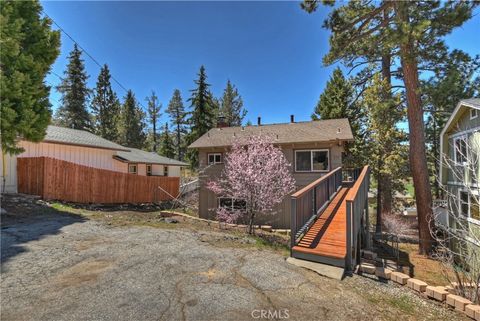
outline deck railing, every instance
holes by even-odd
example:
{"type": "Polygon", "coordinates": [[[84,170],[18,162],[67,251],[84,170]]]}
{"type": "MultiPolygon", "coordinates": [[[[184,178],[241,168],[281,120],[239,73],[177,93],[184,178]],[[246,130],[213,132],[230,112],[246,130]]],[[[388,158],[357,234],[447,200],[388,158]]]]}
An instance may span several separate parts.
{"type": "Polygon", "coordinates": [[[341,186],[342,184],[342,171],[341,167],[339,167],[325,175],[296,192],[291,197],[291,248],[297,244],[297,240],[308,228],[315,219],[319,213],[321,213],[328,204],[328,202],[341,186]]]}
{"type": "MultiPolygon", "coordinates": [[[[368,194],[370,174],[370,170],[369,166],[364,166],[353,186],[349,191],[346,197],[346,226],[346,260],[345,264],[348,271],[353,270],[353,261],[359,260],[359,251],[360,247],[358,243],[359,232],[361,231],[362,224],[361,220],[365,213],[368,221],[368,194]]],[[[368,226],[366,221],[364,225],[368,226]]]]}

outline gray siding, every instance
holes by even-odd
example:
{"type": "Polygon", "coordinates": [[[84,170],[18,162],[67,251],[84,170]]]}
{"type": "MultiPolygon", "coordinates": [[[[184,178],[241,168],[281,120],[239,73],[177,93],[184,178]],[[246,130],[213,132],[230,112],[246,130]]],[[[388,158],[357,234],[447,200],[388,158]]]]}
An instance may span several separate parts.
{"type": "MultiPolygon", "coordinates": [[[[296,183],[297,190],[305,186],[329,172],[295,172],[295,150],[314,149],[328,149],[329,153],[330,171],[342,165],[342,153],[344,150],[343,146],[339,146],[335,143],[319,143],[310,144],[292,144],[281,146],[286,158],[292,166],[291,170],[296,183]]],[[[223,164],[219,164],[211,166],[205,169],[208,163],[207,155],[210,153],[226,153],[229,149],[221,148],[213,148],[209,149],[199,149],[199,162],[201,171],[199,177],[200,181],[199,198],[199,216],[203,218],[215,219],[215,210],[217,206],[217,199],[216,195],[205,187],[206,182],[213,180],[220,175],[223,169],[223,164]]],[[[276,209],[273,214],[258,214],[256,220],[256,224],[260,224],[271,225],[275,228],[290,228],[290,196],[284,198],[284,200],[276,209]]]]}

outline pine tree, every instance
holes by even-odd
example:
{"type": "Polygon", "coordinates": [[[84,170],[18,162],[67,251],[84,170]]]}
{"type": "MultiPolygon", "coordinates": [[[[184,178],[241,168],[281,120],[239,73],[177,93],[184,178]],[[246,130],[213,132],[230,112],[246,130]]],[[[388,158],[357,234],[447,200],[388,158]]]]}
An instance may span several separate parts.
{"type": "Polygon", "coordinates": [[[92,101],[91,108],[93,116],[93,120],[94,130],[96,134],[108,140],[118,142],[119,138],[120,102],[116,94],[111,87],[111,75],[108,66],[105,64],[101,69],[96,85],[92,101]]]}
{"type": "Polygon", "coordinates": [[[224,116],[225,123],[229,126],[241,126],[247,112],[243,107],[243,102],[242,98],[239,94],[237,88],[228,80],[222,96],[219,102],[219,115],[224,116]]]}
{"type": "Polygon", "coordinates": [[[142,110],[138,105],[135,98],[133,91],[129,90],[124,100],[121,113],[120,132],[122,145],[135,148],[141,149],[145,147],[146,136],[145,131],[146,124],[145,123],[145,114],[142,110]]]}
{"type": "Polygon", "coordinates": [[[158,119],[160,118],[162,105],[159,103],[158,98],[155,93],[153,90],[151,96],[146,98],[147,102],[147,111],[148,117],[152,130],[152,148],[154,152],[157,152],[157,127],[158,119]]]}
{"type": "Polygon", "coordinates": [[[67,69],[64,73],[65,77],[62,80],[61,84],[56,89],[62,94],[61,103],[62,103],[57,112],[57,123],[63,126],[75,129],[92,130],[92,124],[90,115],[87,108],[90,92],[87,86],[88,75],[86,73],[83,59],[81,57],[81,52],[76,44],[74,44],[74,48],[68,57],[69,61],[67,69]]]}
{"type": "Polygon", "coordinates": [[[326,86],[324,91],[320,96],[319,100],[311,117],[313,120],[324,119],[329,119],[348,118],[355,138],[355,142],[346,144],[346,157],[343,161],[345,166],[356,168],[361,167],[365,160],[365,154],[362,147],[364,146],[364,135],[361,124],[365,122],[364,116],[364,112],[355,99],[355,92],[350,82],[344,76],[340,68],[336,68],[326,86]]]}
{"type": "MultiPolygon", "coordinates": [[[[363,99],[362,103],[368,113],[368,118],[366,131],[369,133],[368,140],[363,152],[368,155],[368,163],[372,169],[372,173],[377,182],[377,194],[381,199],[379,203],[383,204],[389,201],[395,191],[404,191],[404,181],[409,173],[407,160],[408,154],[408,149],[405,144],[407,137],[405,133],[398,128],[398,123],[404,119],[404,106],[400,103],[401,99],[401,95],[396,95],[390,98],[394,101],[385,100],[384,92],[390,86],[387,80],[382,80],[377,73],[368,83],[367,87],[363,95],[363,99]],[[398,106],[393,109],[392,106],[398,106]]],[[[377,206],[377,221],[376,232],[381,232],[382,218],[391,212],[385,212],[383,208],[377,206]]]]}
{"type": "Polygon", "coordinates": [[[184,160],[185,150],[184,137],[187,132],[187,123],[188,123],[186,118],[187,114],[184,107],[181,95],[181,92],[176,88],[166,111],[170,116],[173,125],[175,129],[175,140],[174,144],[176,151],[176,155],[175,155],[178,160],[184,160]]]}
{"type": "MultiPolygon", "coordinates": [[[[191,128],[191,131],[187,138],[188,144],[192,143],[197,139],[209,131],[213,126],[215,122],[216,108],[212,95],[209,89],[210,85],[207,82],[207,77],[204,66],[202,65],[198,74],[198,78],[195,82],[198,88],[191,90],[192,94],[188,100],[191,104],[192,111],[191,112],[191,116],[189,120],[191,128]]],[[[193,168],[198,167],[198,152],[190,149],[187,153],[187,158],[193,168]]]]}
{"type": "Polygon", "coordinates": [[[166,122],[164,131],[162,134],[160,151],[159,154],[166,157],[170,158],[174,158],[175,156],[175,152],[173,140],[170,134],[168,127],[168,122],[167,124],[166,122]]]}
{"type": "MultiPolygon", "coordinates": [[[[473,8],[479,4],[474,2],[417,1],[413,2],[391,1],[373,2],[365,0],[350,2],[334,7],[323,25],[332,32],[330,39],[330,51],[323,59],[328,65],[340,60],[348,66],[355,68],[386,60],[390,62],[381,65],[390,69],[390,63],[398,61],[401,67],[394,72],[401,77],[404,83],[409,131],[409,151],[410,167],[413,178],[419,223],[419,249],[421,254],[427,254],[432,250],[433,240],[430,232],[433,228],[432,210],[431,205],[432,201],[426,153],[423,107],[419,77],[420,70],[427,69],[442,59],[446,47],[443,41],[443,37],[462,24],[472,16],[473,8]]],[[[309,12],[315,11],[320,1],[306,0],[301,6],[309,12]]],[[[333,4],[330,0],[326,4],[333,4]]]]}
{"type": "Polygon", "coordinates": [[[0,74],[1,144],[3,153],[17,154],[24,150],[16,145],[19,138],[35,142],[41,141],[44,137],[51,118],[51,113],[49,99],[50,87],[44,84],[44,80],[52,65],[59,54],[60,42],[60,32],[51,30],[51,21],[47,18],[41,18],[42,7],[38,1],[4,1],[0,6],[0,28],[1,42],[0,59],[1,63],[0,74]]]}

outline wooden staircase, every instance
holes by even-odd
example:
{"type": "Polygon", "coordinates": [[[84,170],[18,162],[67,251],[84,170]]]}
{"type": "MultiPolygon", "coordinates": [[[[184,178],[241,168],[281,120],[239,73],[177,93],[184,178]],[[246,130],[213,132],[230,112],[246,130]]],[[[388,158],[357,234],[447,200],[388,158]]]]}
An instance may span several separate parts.
{"type": "Polygon", "coordinates": [[[359,261],[358,253],[363,246],[362,243],[365,238],[365,226],[368,226],[368,207],[369,167],[365,166],[355,174],[355,182],[344,182],[337,178],[342,175],[340,167],[292,195],[292,236],[291,257],[342,267],[350,272],[359,261]]]}

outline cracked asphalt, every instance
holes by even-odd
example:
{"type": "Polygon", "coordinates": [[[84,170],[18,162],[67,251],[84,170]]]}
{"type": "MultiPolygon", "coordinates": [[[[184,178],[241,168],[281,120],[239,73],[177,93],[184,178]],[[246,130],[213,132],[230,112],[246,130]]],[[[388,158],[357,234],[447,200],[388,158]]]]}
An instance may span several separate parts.
{"type": "Polygon", "coordinates": [[[193,230],[180,227],[172,229],[128,226],[124,227],[112,227],[103,222],[64,215],[42,217],[2,226],[1,237],[2,247],[1,320],[250,320],[280,319],[301,320],[462,320],[460,315],[428,302],[401,288],[356,276],[340,281],[332,280],[287,263],[284,256],[275,251],[222,243],[227,234],[213,230],[193,230]]]}

